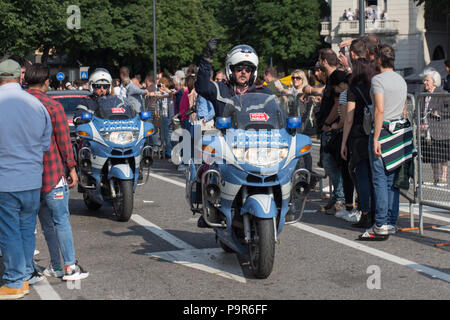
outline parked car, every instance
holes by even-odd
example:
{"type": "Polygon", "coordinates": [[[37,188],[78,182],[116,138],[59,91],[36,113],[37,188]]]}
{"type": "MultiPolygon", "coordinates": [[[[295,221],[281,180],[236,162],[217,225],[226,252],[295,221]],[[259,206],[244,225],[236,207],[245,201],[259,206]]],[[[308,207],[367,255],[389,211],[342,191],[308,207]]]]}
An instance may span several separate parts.
{"type": "Polygon", "coordinates": [[[73,117],[80,100],[90,95],[90,92],[86,90],[59,90],[57,91],[47,91],[47,95],[51,98],[61,103],[65,111],[69,126],[72,143],[75,141],[76,137],[75,127],[73,123],[73,117]]]}

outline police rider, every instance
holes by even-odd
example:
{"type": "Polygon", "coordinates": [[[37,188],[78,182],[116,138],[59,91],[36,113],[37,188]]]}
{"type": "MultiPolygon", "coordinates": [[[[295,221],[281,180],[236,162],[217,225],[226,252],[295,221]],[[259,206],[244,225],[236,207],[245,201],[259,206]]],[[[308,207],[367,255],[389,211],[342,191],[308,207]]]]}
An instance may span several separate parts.
{"type": "MultiPolygon", "coordinates": [[[[255,50],[251,46],[243,44],[233,47],[228,53],[226,57],[225,68],[227,82],[214,82],[210,81],[212,59],[217,48],[217,38],[212,38],[207,44],[204,50],[203,57],[200,63],[195,84],[195,90],[199,95],[212,102],[215,110],[215,117],[223,117],[225,106],[229,103],[233,104],[231,98],[237,95],[251,93],[263,93],[273,95],[272,91],[264,87],[257,87],[253,84],[257,76],[257,71],[259,60],[255,50]]],[[[205,228],[209,227],[201,214],[196,225],[201,228],[205,228]]]]}
{"type": "Polygon", "coordinates": [[[253,84],[257,76],[257,69],[259,60],[255,50],[251,46],[243,44],[233,47],[228,53],[226,57],[225,67],[227,82],[210,82],[211,65],[214,54],[217,49],[217,38],[212,38],[207,44],[203,54],[203,57],[199,65],[195,87],[197,93],[213,103],[216,117],[222,117],[225,106],[233,96],[241,94],[254,93],[258,93],[273,94],[270,90],[265,87],[257,87],[253,84]]]}
{"type": "Polygon", "coordinates": [[[112,78],[108,70],[101,68],[97,68],[90,77],[88,83],[91,94],[90,96],[81,100],[74,115],[74,124],[78,125],[85,122],[82,118],[82,114],[86,112],[98,115],[103,118],[115,114],[122,114],[130,117],[134,117],[134,112],[129,101],[125,98],[122,98],[111,94],[112,92],[112,78]]]}

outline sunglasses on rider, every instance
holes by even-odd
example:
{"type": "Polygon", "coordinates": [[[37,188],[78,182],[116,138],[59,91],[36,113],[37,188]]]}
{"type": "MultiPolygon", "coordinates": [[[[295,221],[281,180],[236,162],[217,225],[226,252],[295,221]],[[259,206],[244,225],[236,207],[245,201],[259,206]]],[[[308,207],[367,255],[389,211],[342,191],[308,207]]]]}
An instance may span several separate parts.
{"type": "Polygon", "coordinates": [[[248,65],[238,65],[234,66],[234,71],[237,72],[242,72],[240,71],[244,70],[248,73],[252,72],[253,68],[252,66],[248,65]]]}
{"type": "Polygon", "coordinates": [[[301,80],[302,78],[298,76],[292,76],[292,78],[291,76],[292,80],[301,80]]]}
{"type": "Polygon", "coordinates": [[[109,84],[93,84],[93,88],[95,89],[99,89],[103,87],[106,91],[107,90],[111,87],[110,86],[109,84]]]}

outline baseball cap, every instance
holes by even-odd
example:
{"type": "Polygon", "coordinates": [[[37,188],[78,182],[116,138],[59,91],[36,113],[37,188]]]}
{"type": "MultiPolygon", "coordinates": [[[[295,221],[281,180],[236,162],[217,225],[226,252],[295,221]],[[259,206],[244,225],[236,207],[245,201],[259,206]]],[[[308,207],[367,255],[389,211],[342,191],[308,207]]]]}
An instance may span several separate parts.
{"type": "Polygon", "coordinates": [[[65,87],[66,87],[73,85],[69,82],[68,81],[65,85],[65,87]]]}
{"type": "Polygon", "coordinates": [[[21,69],[20,65],[16,61],[9,59],[6,60],[0,63],[0,78],[3,79],[9,79],[20,78],[21,74],[21,69]]]}

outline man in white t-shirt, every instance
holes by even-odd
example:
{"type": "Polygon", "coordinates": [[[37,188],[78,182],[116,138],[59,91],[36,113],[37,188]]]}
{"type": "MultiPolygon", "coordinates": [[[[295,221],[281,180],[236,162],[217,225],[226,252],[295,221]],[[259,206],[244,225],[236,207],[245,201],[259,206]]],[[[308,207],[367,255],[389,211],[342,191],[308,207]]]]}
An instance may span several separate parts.
{"type": "Polygon", "coordinates": [[[371,87],[372,100],[374,103],[374,128],[369,140],[369,157],[371,164],[375,198],[375,224],[373,228],[374,237],[379,236],[386,239],[388,235],[396,232],[396,223],[398,218],[399,208],[399,189],[393,186],[399,171],[399,168],[389,172],[386,171],[381,155],[381,144],[379,140],[380,134],[382,129],[383,121],[390,121],[404,119],[407,94],[407,86],[405,81],[398,73],[394,72],[395,53],[392,47],[383,44],[379,48],[379,53],[376,62],[380,69],[381,73],[372,78],[371,87]]]}

